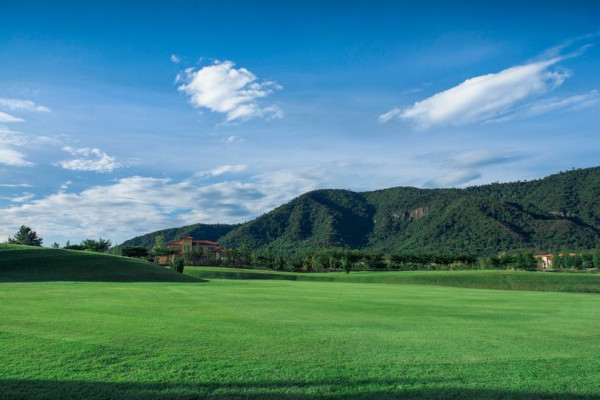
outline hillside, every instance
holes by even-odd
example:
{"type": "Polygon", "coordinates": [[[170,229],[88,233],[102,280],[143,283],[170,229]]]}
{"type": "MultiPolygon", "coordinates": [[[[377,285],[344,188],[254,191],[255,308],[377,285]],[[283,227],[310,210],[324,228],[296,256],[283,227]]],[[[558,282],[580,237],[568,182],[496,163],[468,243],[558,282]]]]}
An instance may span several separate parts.
{"type": "MultiPolygon", "coordinates": [[[[246,243],[255,249],[266,247],[279,252],[334,246],[389,252],[414,251],[492,254],[500,251],[525,250],[547,251],[554,249],[582,250],[600,247],[600,167],[558,173],[539,180],[523,182],[497,183],[463,189],[421,189],[409,187],[399,187],[360,193],[343,190],[318,190],[304,194],[256,219],[238,226],[221,225],[222,231],[213,230],[214,235],[190,229],[198,225],[152,233],[141,238],[164,234],[166,241],[184,235],[217,241],[228,247],[238,247],[246,243]]],[[[143,245],[150,246],[154,241],[146,240],[143,245]]]]}
{"type": "Polygon", "coordinates": [[[114,248],[120,248],[128,246],[142,246],[149,249],[154,245],[156,236],[162,235],[166,243],[167,242],[176,240],[183,236],[191,236],[195,238],[200,238],[204,240],[217,241],[239,225],[215,224],[202,224],[200,223],[181,227],[166,229],[146,234],[127,240],[114,248]]]}
{"type": "Polygon", "coordinates": [[[0,282],[31,282],[54,281],[74,281],[129,282],[192,282],[198,280],[171,270],[151,264],[145,261],[99,253],[90,252],[15,245],[0,244],[0,282]]]}

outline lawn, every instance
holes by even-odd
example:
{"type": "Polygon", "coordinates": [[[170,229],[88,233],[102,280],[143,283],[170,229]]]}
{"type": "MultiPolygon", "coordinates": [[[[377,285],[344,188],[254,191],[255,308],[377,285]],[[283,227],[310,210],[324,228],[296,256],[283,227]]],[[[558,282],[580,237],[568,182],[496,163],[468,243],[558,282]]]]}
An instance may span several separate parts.
{"type": "Polygon", "coordinates": [[[337,282],[435,285],[487,289],[547,291],[589,293],[600,293],[600,273],[557,273],[514,271],[497,270],[435,271],[354,271],[348,274],[342,272],[324,273],[300,273],[266,270],[259,270],[216,267],[186,267],[184,271],[186,275],[199,278],[216,279],[268,279],[337,282]]]}
{"type": "Polygon", "coordinates": [[[600,298],[598,294],[491,290],[422,285],[276,280],[235,280],[213,279],[206,282],[13,282],[0,283],[0,399],[34,398],[129,399],[241,398],[284,399],[311,398],[428,398],[437,399],[491,398],[600,399],[600,298]]]}

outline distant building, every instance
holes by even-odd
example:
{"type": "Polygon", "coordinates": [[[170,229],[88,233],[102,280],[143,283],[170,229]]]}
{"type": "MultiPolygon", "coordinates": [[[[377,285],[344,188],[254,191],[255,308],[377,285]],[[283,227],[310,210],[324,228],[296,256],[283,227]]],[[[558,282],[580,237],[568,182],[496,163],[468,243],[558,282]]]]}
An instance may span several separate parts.
{"type": "Polygon", "coordinates": [[[184,236],[178,240],[167,243],[166,246],[177,250],[177,252],[173,254],[156,256],[155,261],[161,265],[167,265],[169,262],[178,257],[184,257],[184,253],[199,249],[197,257],[194,257],[193,264],[203,265],[212,264],[221,259],[221,254],[225,251],[231,249],[221,249],[219,243],[206,240],[196,240],[189,236],[184,236]]]}
{"type": "MultiPolygon", "coordinates": [[[[539,263],[542,269],[551,269],[552,267],[552,263],[554,256],[555,255],[549,254],[542,254],[540,255],[534,255],[534,257],[539,263]]],[[[569,253],[568,255],[569,257],[576,256],[576,253],[569,253]]],[[[558,256],[563,259],[563,253],[559,253],[558,256]]]]}

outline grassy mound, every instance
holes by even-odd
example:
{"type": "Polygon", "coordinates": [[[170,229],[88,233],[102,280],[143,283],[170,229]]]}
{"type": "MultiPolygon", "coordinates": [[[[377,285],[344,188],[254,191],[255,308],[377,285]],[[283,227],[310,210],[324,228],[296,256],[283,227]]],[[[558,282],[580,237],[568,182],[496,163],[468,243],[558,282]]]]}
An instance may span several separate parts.
{"type": "Polygon", "coordinates": [[[92,281],[115,282],[185,282],[198,281],[198,279],[175,272],[140,260],[104,254],[81,251],[1,244],[0,249],[0,282],[30,282],[53,281],[92,281]]]}
{"type": "Polygon", "coordinates": [[[484,289],[519,290],[588,293],[600,293],[600,274],[572,273],[553,273],[510,271],[359,271],[348,274],[339,272],[329,273],[297,273],[261,270],[252,270],[217,267],[186,267],[185,274],[198,278],[213,279],[269,279],[359,283],[414,284],[447,286],[484,289]]]}

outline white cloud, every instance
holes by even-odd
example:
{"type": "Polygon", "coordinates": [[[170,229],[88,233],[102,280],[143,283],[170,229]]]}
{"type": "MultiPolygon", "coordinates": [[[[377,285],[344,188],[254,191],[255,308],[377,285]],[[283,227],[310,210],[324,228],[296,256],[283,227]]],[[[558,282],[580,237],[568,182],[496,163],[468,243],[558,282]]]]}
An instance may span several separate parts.
{"type": "Polygon", "coordinates": [[[394,109],[380,116],[380,122],[386,122],[395,117],[415,122],[419,127],[425,129],[433,126],[446,125],[460,125],[485,121],[496,118],[509,111],[516,105],[523,100],[539,94],[545,93],[561,85],[570,74],[565,71],[549,71],[550,67],[562,59],[555,58],[550,60],[531,63],[506,69],[498,73],[475,77],[467,80],[457,86],[420,101],[405,109],[394,109]]]}
{"type": "Polygon", "coordinates": [[[70,147],[64,147],[63,150],[69,153],[76,158],[59,162],[58,165],[65,169],[81,171],[89,171],[103,173],[111,172],[122,167],[122,164],[114,157],[108,155],[97,148],[81,148],[77,149],[70,147]]]}
{"type": "Polygon", "coordinates": [[[254,176],[248,182],[229,181],[200,186],[195,180],[185,180],[178,182],[167,179],[136,176],[120,179],[116,183],[104,186],[96,186],[77,193],[58,192],[47,197],[0,210],[0,235],[11,235],[22,223],[34,227],[41,236],[51,241],[79,240],[88,237],[108,237],[115,243],[140,234],[163,228],[200,222],[209,223],[235,223],[247,220],[266,212],[300,194],[315,188],[326,173],[317,171],[294,172],[290,171],[280,171],[254,176]]]}
{"type": "Polygon", "coordinates": [[[445,171],[434,178],[427,181],[424,186],[429,188],[450,187],[460,187],[480,178],[483,176],[481,170],[487,167],[494,166],[506,169],[506,165],[517,162],[526,158],[533,157],[520,152],[502,151],[493,152],[485,149],[472,149],[461,151],[449,151],[433,152],[417,157],[417,159],[426,161],[437,166],[437,170],[445,171]]]}
{"type": "Polygon", "coordinates": [[[71,182],[73,181],[69,180],[60,185],[60,190],[63,191],[67,189],[68,189],[68,187],[73,183],[71,182]]]}
{"type": "Polygon", "coordinates": [[[540,100],[534,100],[558,87],[570,76],[570,72],[557,66],[560,61],[581,55],[590,45],[586,45],[565,55],[558,54],[566,48],[562,45],[546,51],[543,59],[508,68],[499,72],[478,76],[468,79],[456,86],[414,103],[411,107],[400,108],[396,107],[379,116],[379,122],[384,123],[396,118],[415,123],[419,128],[424,129],[436,126],[461,125],[484,122],[497,122],[519,117],[538,115],[559,109],[571,109],[574,102],[583,103],[590,94],[573,96],[569,98],[540,100]]]}
{"type": "Polygon", "coordinates": [[[474,169],[466,168],[468,169],[461,169],[448,172],[440,176],[429,181],[424,185],[427,187],[433,188],[446,187],[456,187],[461,186],[465,184],[481,177],[481,173],[480,173],[474,169]]]}
{"type": "Polygon", "coordinates": [[[15,99],[9,98],[0,98],[0,108],[7,109],[13,111],[41,112],[49,112],[51,111],[48,107],[37,105],[32,101],[28,100],[15,99]]]}
{"type": "Polygon", "coordinates": [[[25,154],[14,148],[17,147],[24,147],[31,143],[27,139],[27,137],[19,132],[11,130],[4,126],[0,125],[0,164],[10,165],[8,166],[28,167],[34,165],[33,163],[27,160],[25,154]]]}
{"type": "Polygon", "coordinates": [[[16,117],[13,116],[9,114],[0,111],[0,123],[23,122],[23,119],[16,117]]]}
{"type": "Polygon", "coordinates": [[[242,138],[241,137],[232,135],[225,138],[220,139],[219,142],[227,144],[240,143],[244,142],[245,140],[242,138]]]}
{"type": "Polygon", "coordinates": [[[213,112],[226,114],[226,122],[237,120],[245,120],[256,117],[273,118],[281,118],[284,113],[275,105],[261,106],[261,101],[277,90],[282,89],[280,85],[270,81],[259,82],[258,77],[245,68],[234,68],[235,64],[230,61],[221,62],[217,61],[212,65],[206,66],[198,70],[191,68],[186,69],[183,73],[178,75],[178,80],[185,82],[177,88],[190,96],[192,105],[199,108],[206,108],[213,112]]]}
{"type": "Polygon", "coordinates": [[[586,108],[600,103],[600,96],[598,90],[593,90],[587,93],[565,97],[555,97],[544,99],[526,104],[501,117],[489,120],[488,122],[503,122],[517,118],[528,117],[532,117],[545,114],[556,111],[572,111],[586,108]]]}
{"type": "Polygon", "coordinates": [[[240,173],[246,170],[249,166],[242,164],[237,165],[224,165],[220,166],[208,171],[200,171],[194,174],[195,177],[201,178],[205,178],[214,177],[226,174],[235,174],[240,173]]]}
{"type": "Polygon", "coordinates": [[[0,184],[0,187],[19,188],[17,187],[28,188],[34,187],[30,184],[23,183],[21,184],[0,184]]]}
{"type": "Polygon", "coordinates": [[[35,165],[31,162],[26,160],[26,156],[22,153],[0,142],[0,164],[3,164],[11,166],[27,167],[35,165]]]}
{"type": "Polygon", "coordinates": [[[175,55],[176,54],[171,54],[170,59],[173,63],[178,64],[180,62],[180,58],[175,55]]]}
{"type": "Polygon", "coordinates": [[[28,192],[23,192],[21,196],[12,197],[10,200],[11,202],[18,203],[23,203],[28,201],[34,197],[35,197],[35,194],[28,192]]]}

